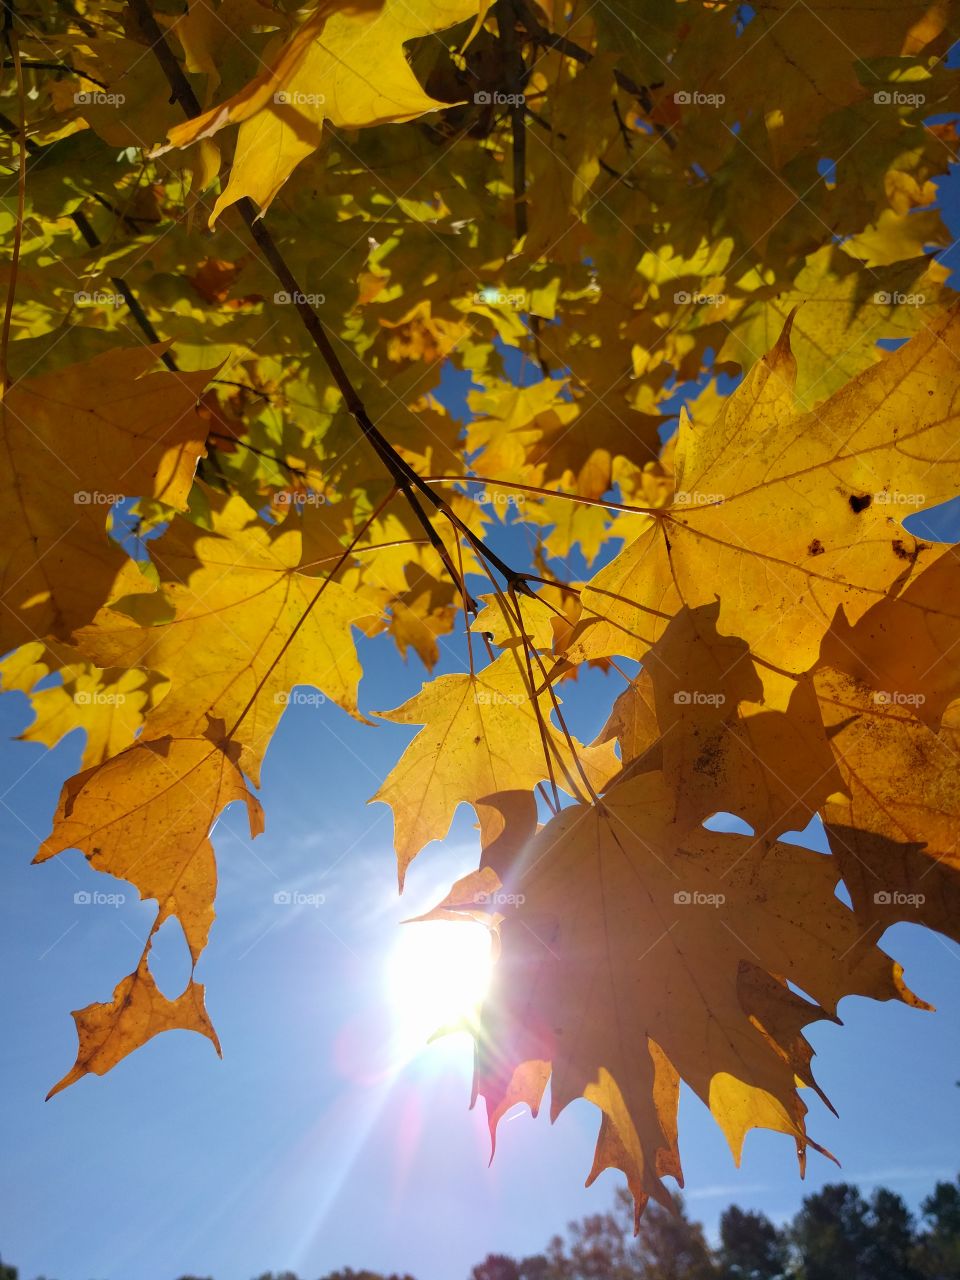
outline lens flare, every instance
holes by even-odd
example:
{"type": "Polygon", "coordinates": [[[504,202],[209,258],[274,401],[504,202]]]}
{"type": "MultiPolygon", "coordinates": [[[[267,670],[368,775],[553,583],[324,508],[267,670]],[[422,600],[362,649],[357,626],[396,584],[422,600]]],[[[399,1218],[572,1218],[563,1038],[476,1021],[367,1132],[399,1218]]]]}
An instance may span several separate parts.
{"type": "Polygon", "coordinates": [[[483,925],[471,922],[428,921],[403,924],[387,965],[387,985],[400,1036],[409,1053],[416,1053],[435,1032],[471,1021],[488,988],[492,966],[490,933],[483,925]]]}

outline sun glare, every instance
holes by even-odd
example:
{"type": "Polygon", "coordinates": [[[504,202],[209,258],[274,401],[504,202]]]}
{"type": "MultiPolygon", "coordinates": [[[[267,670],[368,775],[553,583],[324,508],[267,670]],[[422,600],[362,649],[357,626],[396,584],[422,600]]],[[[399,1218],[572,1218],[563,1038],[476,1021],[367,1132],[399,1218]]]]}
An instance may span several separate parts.
{"type": "Polygon", "coordinates": [[[403,1041],[416,1053],[435,1031],[470,1019],[486,993],[491,973],[490,933],[483,925],[467,922],[431,921],[400,926],[399,936],[388,962],[387,979],[390,997],[403,1041]]]}

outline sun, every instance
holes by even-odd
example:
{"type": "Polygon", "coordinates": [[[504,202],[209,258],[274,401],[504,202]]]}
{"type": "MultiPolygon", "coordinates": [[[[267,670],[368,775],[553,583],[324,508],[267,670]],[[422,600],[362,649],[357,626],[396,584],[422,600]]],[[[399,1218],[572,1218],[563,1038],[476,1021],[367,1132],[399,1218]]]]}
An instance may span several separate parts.
{"type": "Polygon", "coordinates": [[[401,1038],[411,1053],[416,1053],[435,1032],[471,1020],[487,992],[492,970],[491,936],[487,928],[475,922],[428,921],[403,924],[387,962],[386,978],[390,1002],[401,1038]]]}

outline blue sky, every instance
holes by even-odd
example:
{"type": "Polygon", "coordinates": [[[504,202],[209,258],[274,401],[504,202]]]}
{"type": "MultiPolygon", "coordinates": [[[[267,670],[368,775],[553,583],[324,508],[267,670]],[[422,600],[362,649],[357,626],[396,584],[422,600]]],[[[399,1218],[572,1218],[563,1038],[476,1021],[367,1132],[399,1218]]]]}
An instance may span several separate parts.
{"type": "MultiPolygon", "coordinates": [[[[462,810],[446,843],[432,845],[413,863],[403,901],[397,897],[389,811],[366,803],[412,734],[396,726],[363,727],[330,704],[290,706],[267,755],[262,792],[268,831],[252,844],[236,810],[221,818],[214,836],[221,880],[216,923],[199,971],[225,1054],[221,1063],[206,1040],[179,1031],[159,1037],[103,1078],[88,1077],[47,1104],[43,1095],[74,1061],[76,1037],[69,1011],[108,996],[136,961],[154,910],[89,868],[76,851],[35,868],[29,862],[48,829],[62,781],[80,764],[77,734],[52,751],[8,741],[28,722],[26,699],[10,693],[0,703],[0,996],[2,1000],[0,1250],[30,1280],[173,1280],[185,1273],[235,1280],[290,1267],[307,1280],[342,1265],[409,1272],[420,1280],[460,1280],[487,1252],[534,1253],[570,1219],[607,1207],[617,1178],[609,1173],[585,1190],[599,1119],[587,1103],[572,1105],[555,1125],[513,1114],[503,1122],[492,1168],[483,1115],[468,1110],[473,1050],[465,1033],[427,1045],[414,994],[444,966],[446,925],[399,925],[438,898],[453,879],[477,864],[477,836],[462,810]],[[124,891],[123,904],[77,903],[75,893],[124,891]],[[295,905],[274,902],[284,892],[324,901],[295,905]],[[409,943],[411,930],[437,943],[409,943]]],[[[840,1113],[836,1119],[811,1096],[810,1134],[837,1155],[841,1171],[812,1152],[806,1182],[800,1183],[789,1139],[753,1132],[738,1172],[716,1125],[696,1098],[683,1097],[680,1132],[690,1211],[711,1229],[731,1200],[781,1219],[793,1215],[803,1194],[841,1176],[869,1189],[882,1181],[916,1205],[935,1180],[956,1175],[960,1098],[960,947],[901,924],[884,939],[916,992],[938,1007],[936,1015],[853,999],[841,1004],[842,1028],[823,1023],[809,1033],[819,1055],[818,1078],[840,1113]]],[[[405,666],[385,642],[362,642],[364,710],[390,709],[417,690],[425,674],[415,660],[405,666]]],[[[593,673],[564,692],[575,729],[585,738],[595,732],[619,686],[617,677],[593,673]]],[[[158,936],[153,964],[162,988],[174,995],[188,976],[185,947],[170,924],[158,936]]],[[[463,670],[463,643],[445,642],[440,671],[463,670]]],[[[940,537],[960,535],[954,517],[937,528],[940,537]]]]}

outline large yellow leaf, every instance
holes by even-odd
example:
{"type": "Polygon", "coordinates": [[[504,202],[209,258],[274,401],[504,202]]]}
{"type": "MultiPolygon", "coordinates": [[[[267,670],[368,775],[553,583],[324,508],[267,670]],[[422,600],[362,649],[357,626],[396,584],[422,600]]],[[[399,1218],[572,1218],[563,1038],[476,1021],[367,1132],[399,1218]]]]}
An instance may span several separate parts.
{"type": "Polygon", "coordinates": [[[214,518],[213,533],[203,534],[185,521],[175,521],[158,547],[163,596],[175,610],[171,620],[154,622],[163,601],[156,593],[129,596],[103,612],[78,638],[84,654],[104,666],[139,666],[158,671],[171,680],[171,690],[151,715],[147,726],[150,736],[201,734],[209,716],[224,722],[231,738],[242,745],[241,766],[256,781],[265,749],[296,684],[310,684],[357,717],[357,688],[361,673],[351,625],[377,611],[370,601],[340,586],[298,572],[302,536],[297,528],[270,533],[241,498],[232,498],[214,518]]]}
{"type": "Polygon", "coordinates": [[[922,1005],[904,986],[900,968],[864,935],[861,922],[833,893],[836,875],[832,858],[799,847],[699,829],[679,839],[672,819],[673,803],[663,775],[649,773],[613,787],[597,806],[574,805],[544,827],[504,885],[520,902],[500,924],[503,973],[481,1022],[477,1084],[494,1119],[513,1101],[536,1101],[551,1068],[553,1116],[581,1094],[598,1103],[605,1117],[599,1163],[627,1164],[631,1185],[662,1199],[661,1174],[673,1171],[676,1094],[670,1075],[677,1072],[714,1111],[736,1151],[749,1127],[774,1127],[790,1134],[801,1149],[808,1144],[795,1078],[809,1076],[809,1055],[797,1038],[805,1021],[834,1014],[841,997],[852,993],[922,1005]],[[743,986],[745,966],[760,971],[762,991],[743,986]],[[801,1012],[785,979],[809,995],[801,1012]]]}
{"type": "Polygon", "coordinates": [[[822,663],[842,670],[902,706],[906,706],[929,727],[936,729],[947,706],[960,695],[960,558],[957,547],[949,547],[899,593],[883,598],[851,626],[841,610],[820,646],[822,663]]]}
{"type": "Polygon", "coordinates": [[[957,783],[960,760],[960,703],[951,704],[937,734],[916,716],[917,695],[893,689],[879,691],[842,672],[823,667],[813,677],[843,784],[822,810],[831,846],[858,917],[877,936],[896,920],[924,924],[954,938],[960,937],[960,798],[957,783]]]}
{"type": "Polygon", "coordinates": [[[660,769],[673,783],[673,819],[683,831],[721,810],[733,812],[751,825],[759,836],[769,837],[804,828],[839,782],[814,692],[809,681],[788,682],[782,710],[766,704],[766,688],[743,640],[716,633],[717,602],[678,612],[646,657],[644,667],[622,699],[614,727],[622,732],[621,747],[626,763],[623,776],[660,769]]]}
{"type": "Polygon", "coordinates": [[[213,905],[216,889],[216,868],[209,836],[215,818],[226,805],[237,800],[245,804],[252,836],[262,832],[262,809],[246,788],[236,762],[237,750],[214,739],[217,731],[211,726],[213,737],[165,738],[138,742],[105,764],[76,775],[64,785],[51,834],[34,859],[40,863],[74,846],[82,850],[93,868],[134,884],[143,899],[155,898],[159,906],[154,931],[170,916],[179,920],[195,964],[206,942],[214,917],[213,905]]]}
{"type": "Polygon", "coordinates": [[[182,147],[198,139],[211,136],[228,124],[241,125],[229,183],[215,204],[211,221],[236,200],[249,196],[265,211],[297,164],[320,146],[324,121],[347,129],[408,120],[448,105],[425,94],[409,66],[404,51],[405,41],[440,31],[481,13],[488,7],[484,0],[384,0],[380,7],[372,3],[323,3],[280,52],[273,65],[231,99],[168,132],[169,146],[182,147]]]}
{"type": "Polygon", "coordinates": [[[540,693],[535,704],[529,690],[529,677],[521,655],[508,651],[478,673],[439,676],[400,708],[380,714],[395,723],[424,726],[372,799],[388,803],[394,811],[396,848],[401,886],[408,865],[428,841],[445,837],[459,803],[476,805],[500,792],[531,789],[539,782],[551,778],[569,793],[583,793],[588,785],[600,787],[616,769],[616,760],[609,743],[598,749],[576,745],[572,752],[563,734],[552,724],[550,698],[540,693]],[[587,777],[586,783],[577,765],[577,759],[587,777]]]}
{"type": "Polygon", "coordinates": [[[795,371],[787,327],[776,347],[751,372],[712,424],[699,429],[683,420],[677,450],[677,492],[672,506],[649,517],[645,531],[585,588],[581,601],[603,621],[583,637],[584,657],[613,652],[641,658],[681,606],[698,607],[719,598],[718,630],[745,640],[753,656],[777,668],[800,673],[815,661],[821,638],[841,604],[851,624],[887,594],[899,594],[938,553],[904,531],[902,518],[954,496],[960,486],[960,417],[954,389],[960,344],[960,315],[952,313],[927,326],[906,345],[860,375],[813,412],[795,413],[793,398],[795,371]]]}
{"type": "Polygon", "coordinates": [[[207,428],[194,409],[209,374],[156,372],[156,349],[117,349],[80,364],[14,384],[2,400],[3,476],[0,486],[0,565],[3,609],[0,621],[0,653],[24,642],[54,636],[67,641],[108,599],[128,557],[106,535],[110,505],[125,496],[156,498],[175,508],[184,508],[198,458],[203,454],[207,428]]]}

